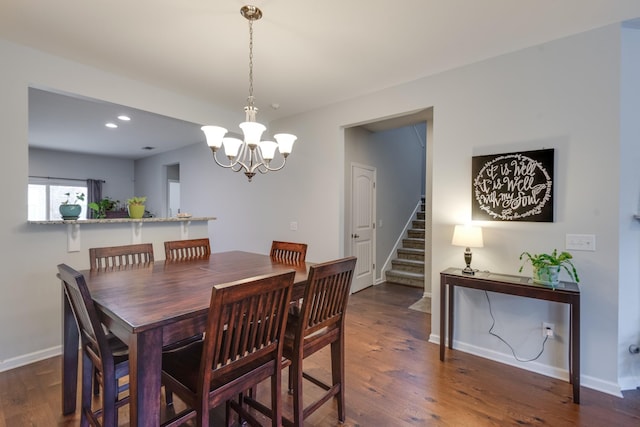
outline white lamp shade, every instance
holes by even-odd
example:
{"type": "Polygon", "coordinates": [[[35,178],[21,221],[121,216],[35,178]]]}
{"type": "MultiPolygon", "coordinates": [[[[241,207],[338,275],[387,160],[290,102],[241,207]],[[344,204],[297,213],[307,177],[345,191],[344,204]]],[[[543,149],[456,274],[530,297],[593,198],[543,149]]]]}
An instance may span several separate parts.
{"type": "Polygon", "coordinates": [[[217,126],[202,126],[201,129],[205,134],[207,145],[216,149],[221,148],[223,136],[227,133],[227,129],[217,126]]]}
{"type": "Polygon", "coordinates": [[[287,155],[291,153],[293,145],[297,138],[295,135],[283,133],[274,135],[274,137],[278,143],[280,154],[287,155]]]}
{"type": "Polygon", "coordinates": [[[483,247],[483,241],[482,228],[478,226],[462,225],[455,225],[454,232],[452,241],[452,245],[466,247],[483,247]]]}
{"type": "Polygon", "coordinates": [[[265,126],[257,122],[244,122],[238,126],[242,129],[244,136],[244,140],[251,148],[255,148],[258,144],[263,133],[266,129],[265,126]]]}
{"type": "Polygon", "coordinates": [[[240,139],[229,137],[223,138],[223,142],[226,155],[230,158],[234,158],[237,157],[240,148],[243,143],[240,139]]]}
{"type": "Polygon", "coordinates": [[[275,152],[278,147],[278,145],[273,141],[260,141],[259,146],[263,159],[268,161],[273,159],[275,155],[275,152]]]}

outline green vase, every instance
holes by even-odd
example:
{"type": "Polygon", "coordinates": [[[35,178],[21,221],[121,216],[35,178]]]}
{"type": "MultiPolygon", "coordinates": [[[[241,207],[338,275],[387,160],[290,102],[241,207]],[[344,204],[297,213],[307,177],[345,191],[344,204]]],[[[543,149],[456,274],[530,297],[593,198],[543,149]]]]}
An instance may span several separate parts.
{"type": "Polygon", "coordinates": [[[133,219],[139,219],[143,217],[144,215],[145,209],[145,205],[129,205],[128,207],[129,217],[133,219]]]}
{"type": "Polygon", "coordinates": [[[64,204],[59,206],[59,211],[61,215],[64,220],[76,220],[79,218],[81,211],[81,205],[75,204],[64,204]]]}

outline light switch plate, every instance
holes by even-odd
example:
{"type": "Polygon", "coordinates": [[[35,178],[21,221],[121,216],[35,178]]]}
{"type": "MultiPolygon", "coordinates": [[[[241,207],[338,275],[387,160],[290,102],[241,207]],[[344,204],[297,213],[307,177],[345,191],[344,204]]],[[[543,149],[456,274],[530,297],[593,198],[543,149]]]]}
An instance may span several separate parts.
{"type": "Polygon", "coordinates": [[[566,241],[565,246],[567,250],[590,251],[596,251],[596,240],[595,235],[591,234],[566,234],[566,241]]]}

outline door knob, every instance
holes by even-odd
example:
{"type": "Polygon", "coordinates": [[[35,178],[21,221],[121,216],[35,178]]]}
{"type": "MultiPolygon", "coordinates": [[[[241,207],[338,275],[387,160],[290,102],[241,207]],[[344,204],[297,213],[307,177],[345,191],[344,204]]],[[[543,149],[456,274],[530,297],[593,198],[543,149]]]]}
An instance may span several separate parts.
{"type": "Polygon", "coordinates": [[[352,237],[357,239],[357,238],[361,237],[357,234],[352,234],[352,237]]]}

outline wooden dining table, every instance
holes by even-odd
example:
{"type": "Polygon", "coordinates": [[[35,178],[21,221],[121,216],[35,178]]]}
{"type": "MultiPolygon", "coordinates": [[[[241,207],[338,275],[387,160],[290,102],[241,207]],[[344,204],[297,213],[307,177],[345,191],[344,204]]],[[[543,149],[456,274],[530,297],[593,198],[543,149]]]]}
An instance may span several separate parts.
{"type": "MultiPolygon", "coordinates": [[[[94,271],[82,271],[103,323],[109,330],[129,346],[130,426],[160,426],[162,347],[202,332],[205,328],[212,287],[216,285],[267,274],[279,273],[296,270],[292,300],[297,300],[303,296],[311,263],[292,265],[275,262],[267,255],[236,251],[211,254],[208,258],[183,261],[162,261],[114,270],[94,271]]],[[[64,414],[74,413],[76,407],[79,334],[68,300],[63,295],[63,377],[62,398],[64,414]]]]}

